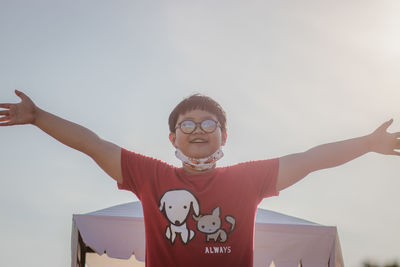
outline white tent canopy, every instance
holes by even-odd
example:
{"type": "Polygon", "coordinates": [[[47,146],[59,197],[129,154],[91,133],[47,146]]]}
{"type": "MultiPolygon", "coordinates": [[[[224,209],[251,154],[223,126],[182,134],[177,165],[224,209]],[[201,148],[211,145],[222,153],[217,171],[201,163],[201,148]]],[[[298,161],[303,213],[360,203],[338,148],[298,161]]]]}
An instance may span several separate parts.
{"type": "MultiPolygon", "coordinates": [[[[140,202],[132,202],[85,214],[73,215],[72,246],[72,267],[85,266],[85,262],[88,267],[112,266],[120,267],[127,266],[144,266],[145,252],[145,233],[142,208],[140,202]]],[[[343,261],[336,227],[321,225],[275,212],[259,208],[257,213],[255,230],[254,253],[254,267],[267,267],[273,262],[276,267],[297,267],[300,263],[304,267],[343,267],[343,261]]]]}

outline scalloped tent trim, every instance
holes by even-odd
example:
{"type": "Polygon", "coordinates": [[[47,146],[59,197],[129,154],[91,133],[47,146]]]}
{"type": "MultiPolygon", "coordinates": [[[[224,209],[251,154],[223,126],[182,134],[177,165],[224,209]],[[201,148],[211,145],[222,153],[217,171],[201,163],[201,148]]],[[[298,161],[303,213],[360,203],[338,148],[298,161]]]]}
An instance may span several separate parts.
{"type": "MultiPolygon", "coordinates": [[[[112,266],[118,267],[129,266],[144,266],[145,252],[145,233],[142,208],[140,202],[131,202],[84,214],[74,214],[71,241],[71,267],[77,267],[84,266],[85,261],[89,267],[96,266],[112,266]]],[[[279,213],[259,208],[256,217],[254,248],[254,266],[297,267],[344,267],[338,234],[336,227],[320,225],[312,222],[279,213]]]]}

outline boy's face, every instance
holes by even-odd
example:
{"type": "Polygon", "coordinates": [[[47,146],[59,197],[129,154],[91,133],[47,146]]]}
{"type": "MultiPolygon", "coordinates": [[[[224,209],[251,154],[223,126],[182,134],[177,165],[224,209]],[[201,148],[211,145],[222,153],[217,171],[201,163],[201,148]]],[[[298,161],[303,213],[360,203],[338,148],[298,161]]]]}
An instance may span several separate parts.
{"type": "MultiPolygon", "coordinates": [[[[186,134],[182,132],[180,128],[176,129],[175,133],[170,133],[169,137],[171,142],[173,146],[181,150],[183,154],[189,157],[194,158],[204,158],[209,156],[215,152],[219,148],[225,144],[226,138],[226,133],[221,131],[221,127],[217,127],[215,131],[211,133],[207,133],[203,131],[200,127],[197,127],[194,132],[190,134],[186,134]]],[[[188,112],[184,114],[179,115],[176,126],[181,122],[186,120],[190,120],[196,123],[200,123],[206,119],[210,119],[218,121],[215,115],[209,112],[201,110],[196,109],[188,112]]]]}

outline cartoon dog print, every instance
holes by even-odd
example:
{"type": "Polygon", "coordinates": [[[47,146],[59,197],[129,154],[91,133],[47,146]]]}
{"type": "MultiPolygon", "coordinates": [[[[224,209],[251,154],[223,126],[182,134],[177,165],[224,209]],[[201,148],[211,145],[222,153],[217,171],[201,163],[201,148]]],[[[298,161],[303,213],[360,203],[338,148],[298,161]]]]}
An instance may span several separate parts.
{"type": "Polygon", "coordinates": [[[226,242],[229,234],[234,230],[236,221],[234,217],[230,216],[225,216],[226,221],[231,224],[231,230],[227,233],[224,229],[220,228],[222,223],[220,217],[220,207],[216,207],[212,212],[212,214],[209,214],[197,216],[193,215],[194,220],[197,221],[197,229],[201,232],[206,234],[206,240],[208,243],[211,239],[215,242],[222,242],[220,243],[226,242]]]}
{"type": "Polygon", "coordinates": [[[196,198],[192,193],[187,190],[183,189],[177,189],[173,190],[170,190],[164,193],[160,200],[159,210],[163,212],[165,216],[168,220],[169,224],[166,229],[165,234],[166,238],[170,240],[171,244],[174,244],[177,234],[179,234],[182,242],[186,244],[195,237],[195,232],[187,228],[186,221],[189,215],[190,210],[193,210],[194,215],[198,216],[200,212],[199,204],[196,198]]]}

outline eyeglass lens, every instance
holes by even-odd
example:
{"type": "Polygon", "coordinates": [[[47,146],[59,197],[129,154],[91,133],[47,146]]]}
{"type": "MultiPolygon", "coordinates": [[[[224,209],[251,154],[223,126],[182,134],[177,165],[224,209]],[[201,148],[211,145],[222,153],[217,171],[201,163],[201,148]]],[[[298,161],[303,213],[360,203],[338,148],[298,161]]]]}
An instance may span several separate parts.
{"type": "MultiPolygon", "coordinates": [[[[217,123],[215,121],[211,120],[205,120],[200,123],[200,128],[205,132],[209,133],[213,132],[216,128],[217,127],[217,123]]],[[[198,124],[192,121],[186,120],[188,121],[183,121],[180,125],[181,130],[185,133],[192,133],[196,128],[198,124]]]]}

